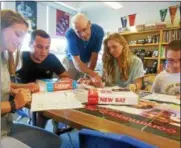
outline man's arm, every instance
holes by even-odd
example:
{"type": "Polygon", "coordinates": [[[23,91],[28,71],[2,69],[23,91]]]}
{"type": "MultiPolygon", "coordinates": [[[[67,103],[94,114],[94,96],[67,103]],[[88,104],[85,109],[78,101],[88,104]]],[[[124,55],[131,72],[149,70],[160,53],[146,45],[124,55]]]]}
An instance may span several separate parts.
{"type": "Polygon", "coordinates": [[[29,87],[29,83],[27,84],[23,84],[15,83],[11,82],[11,88],[15,89],[20,88],[25,88],[29,87]]]}
{"type": "Polygon", "coordinates": [[[79,56],[74,56],[72,57],[75,68],[79,71],[86,74],[91,77],[94,77],[98,74],[92,70],[93,69],[88,68],[86,64],[85,64],[81,61],[79,56]]]}
{"type": "Polygon", "coordinates": [[[21,88],[25,89],[29,89],[32,93],[40,91],[39,90],[39,85],[35,83],[20,84],[18,83],[11,83],[10,87],[11,87],[12,94],[13,94],[13,90],[16,89],[21,89],[21,88]]]}
{"type": "Polygon", "coordinates": [[[88,68],[92,69],[93,71],[95,69],[97,62],[98,57],[98,53],[96,52],[92,52],[92,53],[89,64],[88,63],[88,68]]]}
{"type": "Polygon", "coordinates": [[[59,76],[60,80],[62,78],[71,78],[68,72],[64,71],[66,72],[61,73],[59,76]]]}

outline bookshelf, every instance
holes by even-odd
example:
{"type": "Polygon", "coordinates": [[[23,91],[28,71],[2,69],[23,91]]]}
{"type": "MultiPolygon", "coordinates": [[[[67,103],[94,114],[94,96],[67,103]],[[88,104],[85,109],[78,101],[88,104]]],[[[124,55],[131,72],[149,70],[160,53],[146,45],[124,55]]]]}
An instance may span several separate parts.
{"type": "Polygon", "coordinates": [[[154,56],[149,56],[145,55],[144,58],[142,58],[144,66],[144,68],[149,67],[151,67],[156,60],[157,64],[157,68],[156,73],[148,73],[145,75],[153,74],[151,75],[156,74],[163,70],[164,61],[166,60],[165,55],[165,47],[170,41],[178,39],[178,40],[181,39],[181,37],[180,26],[176,27],[172,27],[158,30],[154,30],[137,32],[127,32],[119,33],[124,36],[127,41],[128,41],[130,49],[134,52],[140,49],[141,50],[145,50],[146,53],[148,51],[152,53],[155,51],[158,51],[158,53],[156,57],[154,56]],[[142,39],[145,39],[145,42],[142,44],[141,45],[138,41],[142,39]],[[151,41],[150,43],[149,38],[150,37],[154,37],[157,39],[151,41]]]}

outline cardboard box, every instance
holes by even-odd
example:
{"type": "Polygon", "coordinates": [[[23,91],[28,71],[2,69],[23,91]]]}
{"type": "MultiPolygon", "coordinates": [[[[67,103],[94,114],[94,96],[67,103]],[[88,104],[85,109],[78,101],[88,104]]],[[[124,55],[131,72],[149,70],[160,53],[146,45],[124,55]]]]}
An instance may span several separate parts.
{"type": "Polygon", "coordinates": [[[115,89],[89,89],[88,96],[88,104],[92,105],[99,104],[111,104],[128,105],[137,105],[138,103],[138,97],[139,99],[138,95],[133,92],[127,90],[115,89]]]}
{"type": "Polygon", "coordinates": [[[38,83],[40,87],[40,91],[49,92],[63,90],[75,89],[77,86],[77,82],[75,80],[67,79],[60,80],[58,79],[40,79],[42,80],[37,80],[37,84],[38,83]]]}

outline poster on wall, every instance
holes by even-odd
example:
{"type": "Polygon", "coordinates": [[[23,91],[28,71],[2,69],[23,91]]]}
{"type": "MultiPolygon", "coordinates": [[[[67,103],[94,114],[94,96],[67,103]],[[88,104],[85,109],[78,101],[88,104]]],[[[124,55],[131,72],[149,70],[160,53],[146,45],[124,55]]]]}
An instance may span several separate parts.
{"type": "Polygon", "coordinates": [[[60,10],[57,10],[56,13],[56,35],[61,36],[65,36],[65,34],[67,30],[69,27],[69,14],[60,10]]]}
{"type": "Polygon", "coordinates": [[[26,1],[28,2],[22,1],[16,1],[16,11],[20,13],[26,20],[29,24],[29,31],[31,31],[36,30],[37,26],[37,3],[33,1],[26,1]]]}

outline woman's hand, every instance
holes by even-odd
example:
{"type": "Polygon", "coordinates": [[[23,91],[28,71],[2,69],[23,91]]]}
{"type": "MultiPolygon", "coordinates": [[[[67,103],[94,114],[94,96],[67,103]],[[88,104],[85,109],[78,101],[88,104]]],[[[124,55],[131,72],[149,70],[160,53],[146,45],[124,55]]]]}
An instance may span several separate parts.
{"type": "Polygon", "coordinates": [[[29,92],[30,90],[26,88],[17,88],[15,89],[11,88],[11,94],[14,96],[22,90],[23,91],[29,92]]]}
{"type": "Polygon", "coordinates": [[[31,101],[31,92],[29,90],[25,89],[20,89],[22,90],[19,90],[15,96],[14,100],[15,104],[15,108],[18,109],[19,109],[23,107],[29,102],[31,101]]]}
{"type": "Polygon", "coordinates": [[[135,92],[136,92],[137,89],[136,84],[129,84],[128,87],[129,90],[135,92]]]}

